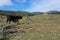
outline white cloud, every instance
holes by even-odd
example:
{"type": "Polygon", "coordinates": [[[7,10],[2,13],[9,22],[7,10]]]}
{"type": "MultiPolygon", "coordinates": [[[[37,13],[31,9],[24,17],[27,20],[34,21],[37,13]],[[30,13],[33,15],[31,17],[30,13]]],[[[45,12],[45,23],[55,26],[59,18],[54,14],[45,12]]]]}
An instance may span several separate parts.
{"type": "Polygon", "coordinates": [[[12,5],[14,4],[10,1],[12,0],[0,0],[0,6],[8,5],[12,5]]]}
{"type": "Polygon", "coordinates": [[[45,11],[54,10],[58,8],[60,8],[59,3],[60,5],[60,0],[34,0],[36,1],[31,1],[31,5],[30,9],[26,10],[29,11],[45,11]]]}

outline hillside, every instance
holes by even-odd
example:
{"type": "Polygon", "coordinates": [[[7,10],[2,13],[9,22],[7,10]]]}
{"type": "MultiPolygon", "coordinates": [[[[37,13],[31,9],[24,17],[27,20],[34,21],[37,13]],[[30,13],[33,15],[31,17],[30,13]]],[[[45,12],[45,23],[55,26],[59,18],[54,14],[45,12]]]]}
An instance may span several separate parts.
{"type": "MultiPolygon", "coordinates": [[[[18,23],[17,28],[19,29],[20,33],[19,32],[16,36],[12,36],[8,39],[13,40],[60,40],[60,14],[48,14],[46,15],[39,15],[31,16],[28,18],[24,17],[21,21],[20,19],[20,23],[18,23]]],[[[1,23],[5,23],[5,21],[2,22],[1,20],[0,24],[1,23]]],[[[4,18],[3,20],[5,20],[4,18]]],[[[3,25],[4,24],[2,24],[2,25],[3,25]]]]}
{"type": "Polygon", "coordinates": [[[60,40],[60,31],[59,33],[60,29],[60,14],[58,15],[53,14],[51,15],[38,15],[30,17],[30,19],[22,19],[21,21],[21,25],[18,26],[21,32],[22,31],[24,32],[22,32],[16,36],[11,38],[10,40],[60,40]],[[19,35],[20,35],[20,36],[19,37],[19,35]]]}

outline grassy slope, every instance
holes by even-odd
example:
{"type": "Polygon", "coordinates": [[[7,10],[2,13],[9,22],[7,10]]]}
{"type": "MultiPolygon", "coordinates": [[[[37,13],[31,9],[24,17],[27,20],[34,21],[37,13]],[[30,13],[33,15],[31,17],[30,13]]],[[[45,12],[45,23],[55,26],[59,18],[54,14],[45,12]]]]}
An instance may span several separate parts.
{"type": "Polygon", "coordinates": [[[60,14],[56,15],[55,14],[53,15],[38,15],[30,17],[28,19],[24,17],[21,21],[20,19],[21,24],[18,24],[17,28],[18,27],[19,30],[20,28],[20,33],[15,36],[10,38],[10,40],[60,40],[60,14]]]}
{"type": "Polygon", "coordinates": [[[36,16],[32,16],[32,17],[30,17],[30,19],[26,19],[24,18],[21,22],[22,24],[19,26],[22,32],[23,31],[23,33],[21,34],[21,36],[18,35],[12,39],[10,40],[60,40],[60,14],[59,15],[36,15],[36,16]],[[30,20],[31,19],[31,20],[30,20]]]}

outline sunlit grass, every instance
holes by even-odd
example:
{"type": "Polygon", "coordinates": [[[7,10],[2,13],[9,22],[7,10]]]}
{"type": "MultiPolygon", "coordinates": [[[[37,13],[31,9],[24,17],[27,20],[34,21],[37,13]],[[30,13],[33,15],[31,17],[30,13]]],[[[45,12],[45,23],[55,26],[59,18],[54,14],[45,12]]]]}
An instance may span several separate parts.
{"type": "Polygon", "coordinates": [[[20,34],[19,32],[16,36],[10,37],[10,40],[60,40],[60,14],[56,15],[55,14],[51,15],[38,15],[32,16],[28,18],[24,17],[23,19],[19,20],[19,22],[17,26],[20,32],[20,34]]]}

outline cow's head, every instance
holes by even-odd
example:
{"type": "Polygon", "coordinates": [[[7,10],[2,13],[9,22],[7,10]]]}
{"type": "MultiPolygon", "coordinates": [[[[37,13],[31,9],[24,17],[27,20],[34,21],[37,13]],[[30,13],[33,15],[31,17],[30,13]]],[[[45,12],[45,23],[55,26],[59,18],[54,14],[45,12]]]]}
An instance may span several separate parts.
{"type": "Polygon", "coordinates": [[[19,16],[19,19],[22,19],[22,16],[19,16]]]}

